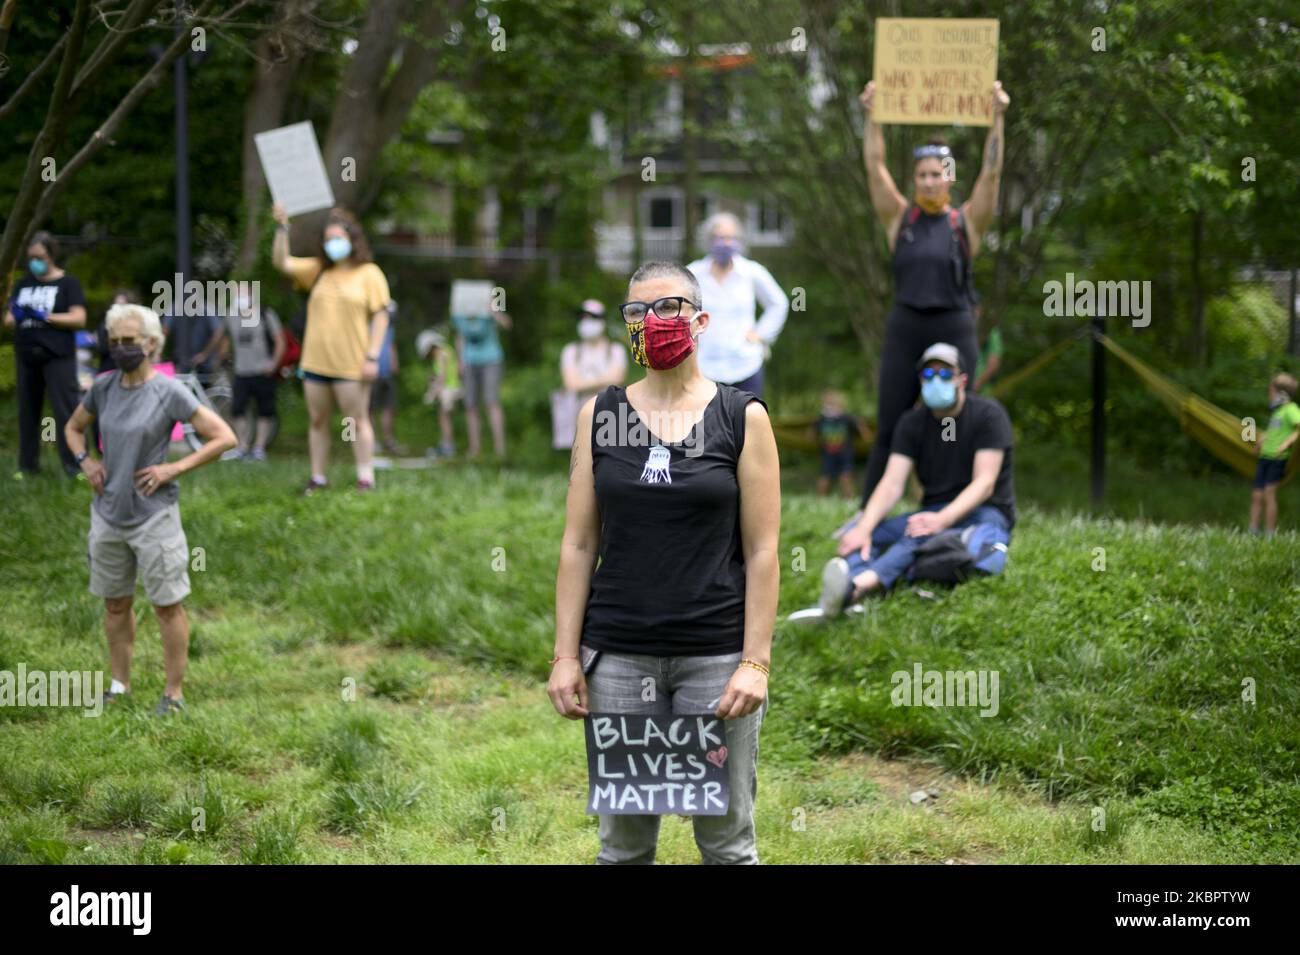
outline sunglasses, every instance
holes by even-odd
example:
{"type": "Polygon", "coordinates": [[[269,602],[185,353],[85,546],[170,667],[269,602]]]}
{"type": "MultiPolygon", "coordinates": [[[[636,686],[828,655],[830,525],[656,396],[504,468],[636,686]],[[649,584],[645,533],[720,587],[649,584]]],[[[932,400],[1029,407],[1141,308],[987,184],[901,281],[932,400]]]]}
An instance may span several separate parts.
{"type": "Polygon", "coordinates": [[[941,380],[948,381],[954,378],[956,374],[951,368],[942,368],[938,369],[926,367],[920,372],[920,376],[923,381],[929,381],[936,377],[940,378],[941,380]]]}
{"type": "Polygon", "coordinates": [[[143,342],[140,338],[132,336],[118,337],[109,336],[108,340],[109,346],[130,346],[143,342]]]}

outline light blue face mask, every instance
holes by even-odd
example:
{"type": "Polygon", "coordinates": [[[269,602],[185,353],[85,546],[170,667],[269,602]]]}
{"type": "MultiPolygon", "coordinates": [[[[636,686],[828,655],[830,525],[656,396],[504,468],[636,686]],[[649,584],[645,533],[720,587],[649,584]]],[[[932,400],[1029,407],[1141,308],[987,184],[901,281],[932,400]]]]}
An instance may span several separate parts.
{"type": "Polygon", "coordinates": [[[953,380],[945,381],[938,376],[922,383],[921,390],[922,398],[927,407],[936,410],[940,410],[951,407],[956,403],[956,386],[953,380]]]}
{"type": "Polygon", "coordinates": [[[29,270],[33,276],[38,277],[45,275],[49,267],[45,259],[31,258],[28,264],[29,270]]]}
{"type": "Polygon", "coordinates": [[[352,246],[349,239],[342,237],[333,237],[325,241],[324,246],[326,254],[332,261],[337,262],[346,258],[351,254],[352,246]]]}

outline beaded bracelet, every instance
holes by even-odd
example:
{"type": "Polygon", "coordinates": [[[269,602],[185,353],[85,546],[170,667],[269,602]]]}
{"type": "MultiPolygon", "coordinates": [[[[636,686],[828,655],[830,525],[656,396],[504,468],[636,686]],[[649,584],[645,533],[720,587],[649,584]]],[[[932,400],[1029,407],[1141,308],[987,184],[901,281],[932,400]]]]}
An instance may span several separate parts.
{"type": "Polygon", "coordinates": [[[757,670],[764,674],[766,676],[770,676],[769,668],[753,660],[745,659],[741,661],[740,666],[748,666],[757,670]]]}

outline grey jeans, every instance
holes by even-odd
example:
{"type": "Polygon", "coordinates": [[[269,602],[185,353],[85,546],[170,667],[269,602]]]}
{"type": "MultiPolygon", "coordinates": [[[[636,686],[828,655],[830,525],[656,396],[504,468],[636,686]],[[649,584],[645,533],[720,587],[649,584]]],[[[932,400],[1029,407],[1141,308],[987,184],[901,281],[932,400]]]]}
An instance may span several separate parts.
{"type": "MultiPolygon", "coordinates": [[[[713,712],[742,657],[740,652],[715,656],[653,656],[602,652],[595,668],[587,678],[589,711],[595,713],[654,714],[713,712]]],[[[725,722],[730,798],[728,813],[722,816],[696,816],[692,818],[696,843],[706,864],[757,864],[753,812],[757,786],[758,733],[769,702],[765,699],[759,709],[747,716],[725,722]]],[[[596,862],[606,864],[653,864],[661,818],[657,815],[601,815],[599,819],[600,850],[596,862]]]]}

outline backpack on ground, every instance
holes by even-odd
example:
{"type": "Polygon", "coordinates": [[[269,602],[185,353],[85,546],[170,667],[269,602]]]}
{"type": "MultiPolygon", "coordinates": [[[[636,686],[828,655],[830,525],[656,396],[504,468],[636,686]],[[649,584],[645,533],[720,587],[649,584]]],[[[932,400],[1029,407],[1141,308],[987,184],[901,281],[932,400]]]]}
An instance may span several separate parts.
{"type": "Polygon", "coordinates": [[[1002,573],[1006,565],[1009,537],[1007,530],[995,523],[982,523],[959,529],[952,529],[936,534],[917,548],[913,564],[908,573],[909,580],[922,580],[936,583],[957,584],[975,577],[1002,573]]]}

